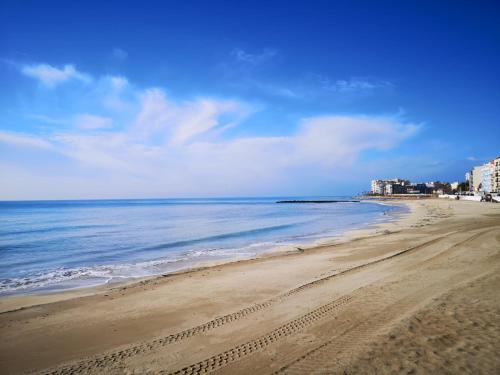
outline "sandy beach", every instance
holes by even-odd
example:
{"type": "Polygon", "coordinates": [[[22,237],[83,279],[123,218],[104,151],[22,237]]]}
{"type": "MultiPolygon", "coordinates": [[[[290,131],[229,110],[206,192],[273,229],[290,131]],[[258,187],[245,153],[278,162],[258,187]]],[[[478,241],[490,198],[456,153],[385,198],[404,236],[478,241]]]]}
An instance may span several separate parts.
{"type": "Polygon", "coordinates": [[[142,280],[124,285],[92,288],[45,295],[6,297],[0,299],[0,373],[5,374],[32,373],[65,374],[134,374],[153,373],[197,374],[215,372],[222,374],[344,374],[403,373],[414,374],[449,373],[491,374],[500,372],[500,297],[500,205],[484,203],[430,199],[400,202],[409,206],[410,212],[389,223],[350,233],[335,243],[142,280]]]}

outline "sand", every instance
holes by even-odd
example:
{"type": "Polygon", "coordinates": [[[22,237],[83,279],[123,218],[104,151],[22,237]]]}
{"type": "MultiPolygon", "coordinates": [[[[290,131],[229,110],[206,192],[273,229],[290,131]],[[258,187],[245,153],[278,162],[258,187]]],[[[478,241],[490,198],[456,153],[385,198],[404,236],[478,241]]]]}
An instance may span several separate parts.
{"type": "Polygon", "coordinates": [[[4,374],[34,372],[57,374],[83,373],[126,374],[158,373],[197,374],[211,372],[226,374],[371,374],[500,373],[500,204],[426,199],[405,202],[412,210],[394,222],[352,233],[335,243],[293,252],[209,267],[113,287],[102,287],[47,295],[0,298],[0,372],[4,374]]]}

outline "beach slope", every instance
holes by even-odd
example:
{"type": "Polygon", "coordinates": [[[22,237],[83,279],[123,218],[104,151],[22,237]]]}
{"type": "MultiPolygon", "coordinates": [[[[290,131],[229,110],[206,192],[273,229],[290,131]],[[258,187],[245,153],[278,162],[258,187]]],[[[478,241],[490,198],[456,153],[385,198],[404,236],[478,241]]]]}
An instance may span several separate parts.
{"type": "Polygon", "coordinates": [[[148,373],[196,374],[214,372],[222,374],[403,373],[499,373],[500,363],[500,298],[500,205],[469,202],[427,199],[405,202],[412,211],[398,220],[378,227],[352,233],[344,240],[315,248],[199,269],[174,275],[167,275],[116,287],[63,293],[58,295],[6,298],[0,299],[2,339],[0,343],[0,372],[6,374],[33,372],[60,374],[93,373],[97,374],[148,373]]]}

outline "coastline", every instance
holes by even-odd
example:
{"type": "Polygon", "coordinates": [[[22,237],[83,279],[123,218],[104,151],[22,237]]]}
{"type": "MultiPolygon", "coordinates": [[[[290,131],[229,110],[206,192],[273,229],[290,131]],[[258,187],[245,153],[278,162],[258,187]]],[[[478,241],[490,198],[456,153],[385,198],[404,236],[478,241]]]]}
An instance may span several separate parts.
{"type": "MultiPolygon", "coordinates": [[[[404,202],[411,210],[391,221],[345,234],[341,240],[306,249],[204,267],[116,286],[42,296],[26,296],[16,301],[0,299],[0,326],[5,336],[0,348],[0,367],[7,373],[63,369],[77,373],[117,373],[129,371],[143,372],[187,368],[186,373],[195,373],[194,364],[201,363],[225,373],[263,373],[293,369],[300,361],[303,370],[317,348],[334,350],[318,363],[335,373],[356,367],[358,373],[366,373],[367,365],[358,354],[367,353],[373,342],[397,329],[401,338],[407,335],[404,326],[419,314],[443,315],[433,307],[444,296],[454,302],[457,287],[473,288],[476,282],[498,285],[498,272],[500,268],[500,205],[430,199],[404,202]],[[253,344],[238,355],[225,355],[246,342],[253,344]],[[354,334],[354,341],[345,341],[342,331],[354,334]],[[342,343],[342,354],[335,354],[334,343],[342,343]],[[208,359],[220,355],[227,360],[212,363],[208,359]],[[338,358],[336,363],[326,363],[327,358],[338,358]]],[[[490,300],[488,295],[476,294],[483,304],[490,300]]],[[[490,351],[499,349],[492,345],[482,356],[491,355],[490,351]]],[[[406,355],[404,340],[398,357],[406,355]]],[[[483,329],[483,320],[478,321],[478,330],[483,329]]],[[[468,346],[461,355],[469,355],[468,346]]],[[[479,310],[468,317],[479,316],[479,310]]],[[[432,347],[431,342],[421,345],[432,347]]]]}
{"type": "MultiPolygon", "coordinates": [[[[411,215],[411,206],[402,201],[391,202],[369,200],[355,202],[365,204],[376,204],[399,207],[409,212],[393,212],[383,213],[393,217],[381,219],[358,226],[354,229],[346,230],[337,235],[320,238],[310,242],[275,246],[250,256],[234,254],[230,257],[222,257],[216,260],[186,261],[186,266],[180,266],[178,270],[169,271],[147,276],[131,276],[122,280],[118,280],[85,286],[77,286],[65,288],[56,288],[23,291],[16,293],[0,295],[0,313],[63,300],[92,295],[114,289],[156,279],[189,273],[223,265],[285,255],[332,245],[349,241],[358,236],[370,236],[385,229],[385,224],[401,220],[405,214],[411,215]]],[[[350,200],[345,202],[352,203],[350,200]]]]}

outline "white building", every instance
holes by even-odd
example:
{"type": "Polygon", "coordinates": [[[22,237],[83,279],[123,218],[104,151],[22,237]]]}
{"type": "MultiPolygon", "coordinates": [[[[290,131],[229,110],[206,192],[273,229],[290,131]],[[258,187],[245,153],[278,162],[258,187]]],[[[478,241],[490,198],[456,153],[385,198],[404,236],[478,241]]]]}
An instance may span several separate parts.
{"type": "Polygon", "coordinates": [[[497,158],[493,160],[494,169],[492,179],[492,192],[500,193],[500,156],[497,157],[497,158]]]}
{"type": "Polygon", "coordinates": [[[471,182],[472,187],[471,191],[479,193],[495,193],[500,191],[500,157],[499,157],[482,165],[474,167],[472,171],[471,182]]]}
{"type": "Polygon", "coordinates": [[[410,181],[398,178],[386,180],[371,180],[371,193],[374,194],[384,195],[399,194],[406,192],[406,186],[410,185],[410,181]]]}
{"type": "Polygon", "coordinates": [[[372,194],[376,194],[383,195],[385,192],[385,185],[386,185],[385,181],[381,180],[372,180],[371,183],[371,192],[372,194]]]}
{"type": "Polygon", "coordinates": [[[494,185],[493,187],[494,167],[494,161],[491,161],[481,166],[481,175],[482,191],[486,193],[488,193],[492,192],[494,185]]]}
{"type": "Polygon", "coordinates": [[[477,166],[473,168],[472,173],[472,181],[473,185],[472,190],[474,192],[478,192],[482,191],[482,166],[477,166]]]}

